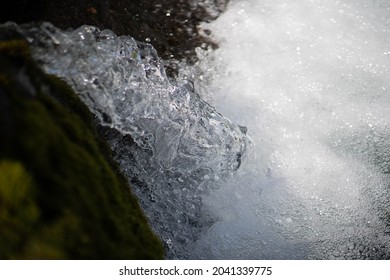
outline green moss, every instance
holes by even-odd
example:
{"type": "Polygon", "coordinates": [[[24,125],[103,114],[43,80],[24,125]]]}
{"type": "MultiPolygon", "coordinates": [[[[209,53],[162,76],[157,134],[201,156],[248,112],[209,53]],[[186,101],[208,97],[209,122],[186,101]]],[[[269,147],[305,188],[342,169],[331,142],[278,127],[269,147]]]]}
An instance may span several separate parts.
{"type": "Polygon", "coordinates": [[[136,199],[131,193],[126,179],[119,173],[118,168],[111,158],[108,146],[97,135],[92,116],[86,107],[65,83],[54,77],[46,75],[38,68],[30,58],[27,46],[23,41],[0,42],[0,128],[0,184],[0,258],[47,259],[163,259],[163,251],[161,243],[150,229],[136,199]]]}
{"type": "Polygon", "coordinates": [[[31,178],[24,168],[21,164],[17,162],[7,161],[0,161],[0,174],[2,175],[0,178],[0,197],[3,205],[7,205],[10,207],[16,207],[28,196],[28,192],[31,187],[31,178]]]}
{"type": "Polygon", "coordinates": [[[33,199],[33,190],[32,179],[24,167],[18,162],[5,160],[0,162],[0,222],[2,226],[0,228],[0,249],[6,251],[12,251],[18,248],[25,238],[27,238],[32,228],[39,216],[38,208],[33,199]]]}

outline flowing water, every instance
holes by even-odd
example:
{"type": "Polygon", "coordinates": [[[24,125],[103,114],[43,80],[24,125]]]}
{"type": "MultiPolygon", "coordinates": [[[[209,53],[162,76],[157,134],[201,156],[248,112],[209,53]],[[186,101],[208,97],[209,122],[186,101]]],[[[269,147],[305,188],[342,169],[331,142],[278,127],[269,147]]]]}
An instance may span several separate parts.
{"type": "Polygon", "coordinates": [[[225,12],[216,20],[200,27],[220,45],[217,50],[197,49],[199,60],[195,65],[180,64],[179,80],[172,80],[166,76],[163,65],[151,45],[137,42],[129,36],[118,37],[111,32],[88,26],[72,31],[63,32],[47,23],[37,26],[13,27],[25,34],[31,44],[35,57],[48,72],[60,76],[72,85],[102,124],[112,128],[117,132],[108,137],[116,159],[131,182],[154,229],[166,245],[168,258],[209,259],[390,259],[390,78],[390,5],[389,1],[315,0],[231,0],[225,12]]]}

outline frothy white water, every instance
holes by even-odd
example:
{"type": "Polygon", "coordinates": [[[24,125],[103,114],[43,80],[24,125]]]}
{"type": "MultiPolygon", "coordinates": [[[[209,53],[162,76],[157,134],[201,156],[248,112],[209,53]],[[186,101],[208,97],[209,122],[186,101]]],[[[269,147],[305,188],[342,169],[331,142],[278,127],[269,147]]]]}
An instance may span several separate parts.
{"type": "Polygon", "coordinates": [[[389,220],[390,126],[390,2],[384,1],[257,0],[232,0],[226,12],[215,21],[202,27],[210,30],[220,46],[218,50],[201,53],[201,61],[185,74],[192,76],[198,89],[207,88],[212,95],[206,96],[219,111],[230,119],[247,127],[253,141],[253,149],[245,158],[237,175],[224,187],[203,198],[205,209],[217,216],[218,220],[194,245],[192,258],[297,259],[316,258],[389,258],[390,230],[389,220]]]}

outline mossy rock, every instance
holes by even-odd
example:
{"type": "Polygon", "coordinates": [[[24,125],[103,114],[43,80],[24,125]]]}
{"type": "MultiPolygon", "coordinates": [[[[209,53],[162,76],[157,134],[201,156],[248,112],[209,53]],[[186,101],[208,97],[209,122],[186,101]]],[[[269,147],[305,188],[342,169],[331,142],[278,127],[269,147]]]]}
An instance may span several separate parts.
{"type": "Polygon", "coordinates": [[[30,57],[27,43],[16,35],[8,34],[4,37],[4,30],[0,30],[0,76],[0,259],[162,259],[164,255],[162,244],[149,227],[136,198],[132,194],[126,179],[120,173],[118,168],[111,158],[110,149],[97,135],[93,117],[88,109],[65,83],[54,77],[44,74],[30,57]]]}

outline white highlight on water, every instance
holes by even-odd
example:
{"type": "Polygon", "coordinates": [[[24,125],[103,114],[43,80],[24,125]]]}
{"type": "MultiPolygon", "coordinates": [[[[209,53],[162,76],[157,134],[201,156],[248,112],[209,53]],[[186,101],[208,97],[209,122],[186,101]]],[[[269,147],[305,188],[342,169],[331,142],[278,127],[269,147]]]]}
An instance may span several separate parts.
{"type": "Polygon", "coordinates": [[[217,20],[202,27],[210,30],[221,48],[202,55],[201,61],[193,69],[193,73],[203,72],[201,76],[194,76],[198,88],[207,88],[213,95],[207,96],[222,114],[246,127],[253,140],[253,150],[247,155],[234,179],[218,190],[203,198],[205,209],[218,217],[218,221],[195,243],[192,258],[256,259],[383,258],[388,257],[390,238],[389,212],[390,132],[390,1],[316,0],[233,0],[224,14],[217,20]]]}

